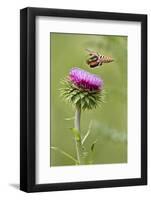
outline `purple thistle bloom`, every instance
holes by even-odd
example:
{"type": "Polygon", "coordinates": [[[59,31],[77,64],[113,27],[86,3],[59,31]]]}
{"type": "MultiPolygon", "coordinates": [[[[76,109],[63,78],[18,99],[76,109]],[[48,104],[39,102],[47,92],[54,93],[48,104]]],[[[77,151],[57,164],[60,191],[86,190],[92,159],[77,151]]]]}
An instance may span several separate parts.
{"type": "Polygon", "coordinates": [[[82,89],[87,89],[92,91],[95,90],[102,90],[103,86],[103,80],[99,77],[96,75],[90,73],[86,71],[79,68],[75,68],[77,67],[73,68],[72,68],[69,74],[69,78],[72,83],[78,87],[82,89]]]}

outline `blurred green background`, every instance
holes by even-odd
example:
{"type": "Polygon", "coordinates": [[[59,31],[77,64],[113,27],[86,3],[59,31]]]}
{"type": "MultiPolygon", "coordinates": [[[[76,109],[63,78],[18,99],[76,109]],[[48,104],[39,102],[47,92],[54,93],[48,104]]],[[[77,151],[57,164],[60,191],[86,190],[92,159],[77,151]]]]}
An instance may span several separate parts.
{"type": "MultiPolygon", "coordinates": [[[[73,127],[73,121],[66,121],[65,118],[74,117],[74,110],[71,105],[64,102],[60,96],[59,88],[62,88],[60,81],[67,76],[71,68],[76,66],[98,75],[104,80],[104,88],[106,92],[105,98],[105,102],[102,106],[90,111],[86,111],[82,112],[81,129],[82,134],[86,133],[90,122],[92,119],[92,126],[91,133],[86,142],[86,148],[89,150],[92,143],[97,139],[97,142],[95,146],[93,158],[91,158],[94,164],[127,163],[127,36],[112,36],[96,35],[76,34],[54,33],[50,33],[50,46],[51,80],[51,130],[50,145],[53,146],[58,147],[76,157],[75,145],[73,136],[70,131],[69,128],[73,127]],[[108,64],[104,64],[100,67],[92,69],[86,64],[87,52],[84,50],[87,48],[99,52],[101,55],[112,56],[115,61],[108,64]]],[[[50,157],[50,166],[57,166],[74,165],[74,162],[55,150],[51,150],[50,157]]]]}

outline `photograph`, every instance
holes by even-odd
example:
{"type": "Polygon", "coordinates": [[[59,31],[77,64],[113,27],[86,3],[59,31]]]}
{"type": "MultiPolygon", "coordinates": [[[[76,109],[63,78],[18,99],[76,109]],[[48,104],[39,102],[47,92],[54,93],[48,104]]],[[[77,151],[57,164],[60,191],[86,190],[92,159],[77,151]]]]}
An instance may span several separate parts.
{"type": "Polygon", "coordinates": [[[21,10],[20,15],[21,24],[20,33],[20,103],[20,189],[26,192],[38,192],[82,189],[99,188],[118,187],[138,185],[147,185],[147,15],[136,14],[104,12],[81,10],[76,10],[28,7],[21,10]]]}
{"type": "Polygon", "coordinates": [[[50,37],[50,121],[50,167],[62,166],[81,165],[110,164],[127,163],[128,159],[128,144],[127,140],[128,136],[127,129],[127,59],[127,36],[121,35],[104,35],[50,32],[50,37]]]}

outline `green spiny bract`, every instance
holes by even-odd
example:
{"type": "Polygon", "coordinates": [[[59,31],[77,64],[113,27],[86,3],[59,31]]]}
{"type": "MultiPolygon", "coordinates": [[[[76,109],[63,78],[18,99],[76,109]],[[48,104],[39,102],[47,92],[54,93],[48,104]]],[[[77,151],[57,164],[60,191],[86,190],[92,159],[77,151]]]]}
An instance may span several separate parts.
{"type": "Polygon", "coordinates": [[[73,84],[70,80],[67,79],[63,81],[62,82],[63,87],[60,89],[61,93],[61,96],[63,96],[65,100],[73,105],[73,106],[81,108],[83,110],[90,110],[97,107],[99,105],[104,102],[104,90],[90,90],[82,88],[80,88],[73,84]]]}

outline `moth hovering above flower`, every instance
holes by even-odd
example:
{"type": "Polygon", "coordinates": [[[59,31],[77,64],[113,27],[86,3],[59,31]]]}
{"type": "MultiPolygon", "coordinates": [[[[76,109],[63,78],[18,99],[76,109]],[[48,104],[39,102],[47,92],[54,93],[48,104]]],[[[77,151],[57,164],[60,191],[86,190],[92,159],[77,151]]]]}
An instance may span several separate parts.
{"type": "Polygon", "coordinates": [[[88,52],[88,53],[90,57],[86,60],[86,63],[92,68],[94,68],[100,66],[104,63],[109,63],[114,61],[112,57],[99,54],[98,52],[92,51],[88,49],[85,50],[88,52]]]}

